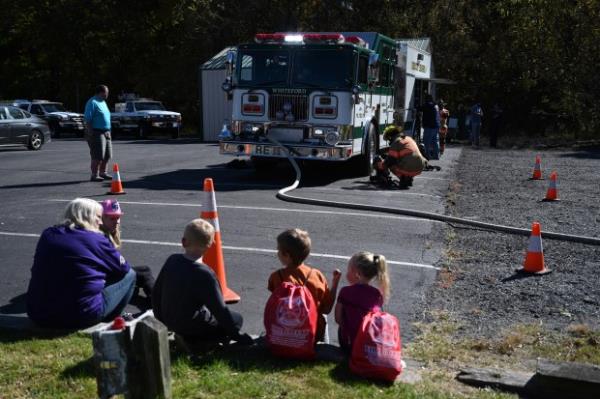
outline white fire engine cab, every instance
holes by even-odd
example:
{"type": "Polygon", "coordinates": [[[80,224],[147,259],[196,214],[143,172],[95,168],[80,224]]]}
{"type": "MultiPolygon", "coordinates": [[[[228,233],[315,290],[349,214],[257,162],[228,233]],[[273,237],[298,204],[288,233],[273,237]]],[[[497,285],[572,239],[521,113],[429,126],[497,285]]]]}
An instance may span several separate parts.
{"type": "Polygon", "coordinates": [[[404,91],[401,101],[395,100],[394,84],[398,58],[396,41],[381,34],[372,32],[342,32],[338,33],[263,33],[255,35],[255,43],[242,44],[227,55],[227,78],[222,87],[233,101],[233,112],[230,126],[225,126],[220,136],[220,153],[251,157],[257,165],[266,165],[268,161],[285,156],[281,148],[268,141],[266,136],[272,137],[287,147],[296,159],[338,161],[353,160],[352,165],[365,174],[372,173],[372,162],[376,153],[389,145],[381,138],[385,126],[393,122],[395,111],[397,117],[404,114],[404,91]]]}

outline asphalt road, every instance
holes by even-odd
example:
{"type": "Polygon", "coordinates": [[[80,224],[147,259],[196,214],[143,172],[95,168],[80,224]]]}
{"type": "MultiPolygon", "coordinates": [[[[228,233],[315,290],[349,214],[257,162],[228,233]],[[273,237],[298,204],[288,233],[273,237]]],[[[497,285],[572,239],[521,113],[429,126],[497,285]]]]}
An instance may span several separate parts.
{"type": "MultiPolygon", "coordinates": [[[[144,141],[115,141],[114,146],[115,161],[119,163],[126,195],[118,197],[126,214],[122,220],[123,237],[127,240],[122,251],[132,265],[150,265],[156,275],[169,254],[180,252],[179,243],[183,226],[201,211],[203,179],[211,176],[215,182],[229,287],[241,295],[242,301],[233,307],[245,316],[245,331],[256,334],[262,331],[262,311],[269,294],[266,285],[269,274],[278,268],[275,237],[285,229],[298,226],[311,234],[313,249],[308,263],[322,270],[330,278],[334,268],[346,269],[347,257],[360,250],[368,250],[385,255],[390,262],[392,296],[387,310],[400,317],[404,339],[410,339],[410,324],[437,272],[435,265],[440,259],[443,243],[443,225],[437,222],[358,211],[285,203],[275,198],[276,189],[292,184],[294,172],[285,162],[263,176],[249,168],[234,169],[226,166],[231,159],[218,154],[218,146],[191,140],[148,140],[144,141]]],[[[17,147],[0,147],[0,313],[21,313],[38,235],[47,227],[59,221],[66,202],[78,196],[105,199],[109,184],[89,182],[87,143],[78,139],[59,139],[47,144],[41,151],[33,152],[17,147]]],[[[448,148],[443,160],[437,163],[443,167],[442,172],[427,172],[416,178],[412,190],[379,190],[366,183],[366,179],[347,172],[348,164],[319,163],[306,168],[301,188],[294,193],[307,197],[443,212],[445,197],[460,149],[448,148]]],[[[332,328],[329,333],[334,337],[336,329],[332,328]]]]}

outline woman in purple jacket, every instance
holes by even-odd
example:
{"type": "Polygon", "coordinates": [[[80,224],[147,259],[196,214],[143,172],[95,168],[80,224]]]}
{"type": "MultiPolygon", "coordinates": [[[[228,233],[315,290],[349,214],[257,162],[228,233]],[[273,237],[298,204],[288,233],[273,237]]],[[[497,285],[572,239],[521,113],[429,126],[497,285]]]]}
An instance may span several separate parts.
{"type": "Polygon", "coordinates": [[[133,294],[135,274],[125,259],[99,229],[102,222],[102,207],[97,201],[84,198],[77,198],[68,204],[65,211],[65,220],[62,224],[48,228],[43,232],[37,245],[27,297],[27,313],[32,320],[43,327],[62,328],[82,328],[104,321],[109,321],[121,314],[133,294]]]}

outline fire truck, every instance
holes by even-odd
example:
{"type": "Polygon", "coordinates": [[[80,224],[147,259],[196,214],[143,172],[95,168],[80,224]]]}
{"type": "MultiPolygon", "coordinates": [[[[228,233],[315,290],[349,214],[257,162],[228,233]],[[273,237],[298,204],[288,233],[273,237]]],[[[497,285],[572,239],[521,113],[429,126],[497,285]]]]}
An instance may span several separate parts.
{"type": "Polygon", "coordinates": [[[404,90],[401,102],[395,94],[394,84],[398,60],[396,41],[379,33],[369,32],[321,33],[261,33],[256,35],[254,43],[241,44],[227,54],[226,79],[222,87],[234,104],[231,121],[223,127],[219,142],[221,153],[238,156],[250,156],[257,167],[269,165],[270,161],[285,157],[281,148],[269,141],[268,136],[283,144],[297,160],[349,161],[363,175],[372,173],[373,157],[390,145],[382,139],[383,129],[397,118],[401,123],[404,113],[404,90]]]}

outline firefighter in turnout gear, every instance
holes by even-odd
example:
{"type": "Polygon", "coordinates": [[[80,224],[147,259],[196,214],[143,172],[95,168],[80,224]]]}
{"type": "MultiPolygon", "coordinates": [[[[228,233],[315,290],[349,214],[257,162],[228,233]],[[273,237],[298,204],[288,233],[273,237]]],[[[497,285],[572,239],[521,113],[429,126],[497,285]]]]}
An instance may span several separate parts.
{"type": "Polygon", "coordinates": [[[377,157],[374,162],[377,173],[375,180],[381,184],[392,185],[393,183],[390,172],[399,177],[399,188],[405,189],[412,185],[414,176],[419,175],[426,166],[427,162],[420,152],[418,146],[414,140],[404,134],[401,127],[394,125],[390,125],[384,131],[383,138],[391,143],[388,153],[385,158],[377,157]]]}

